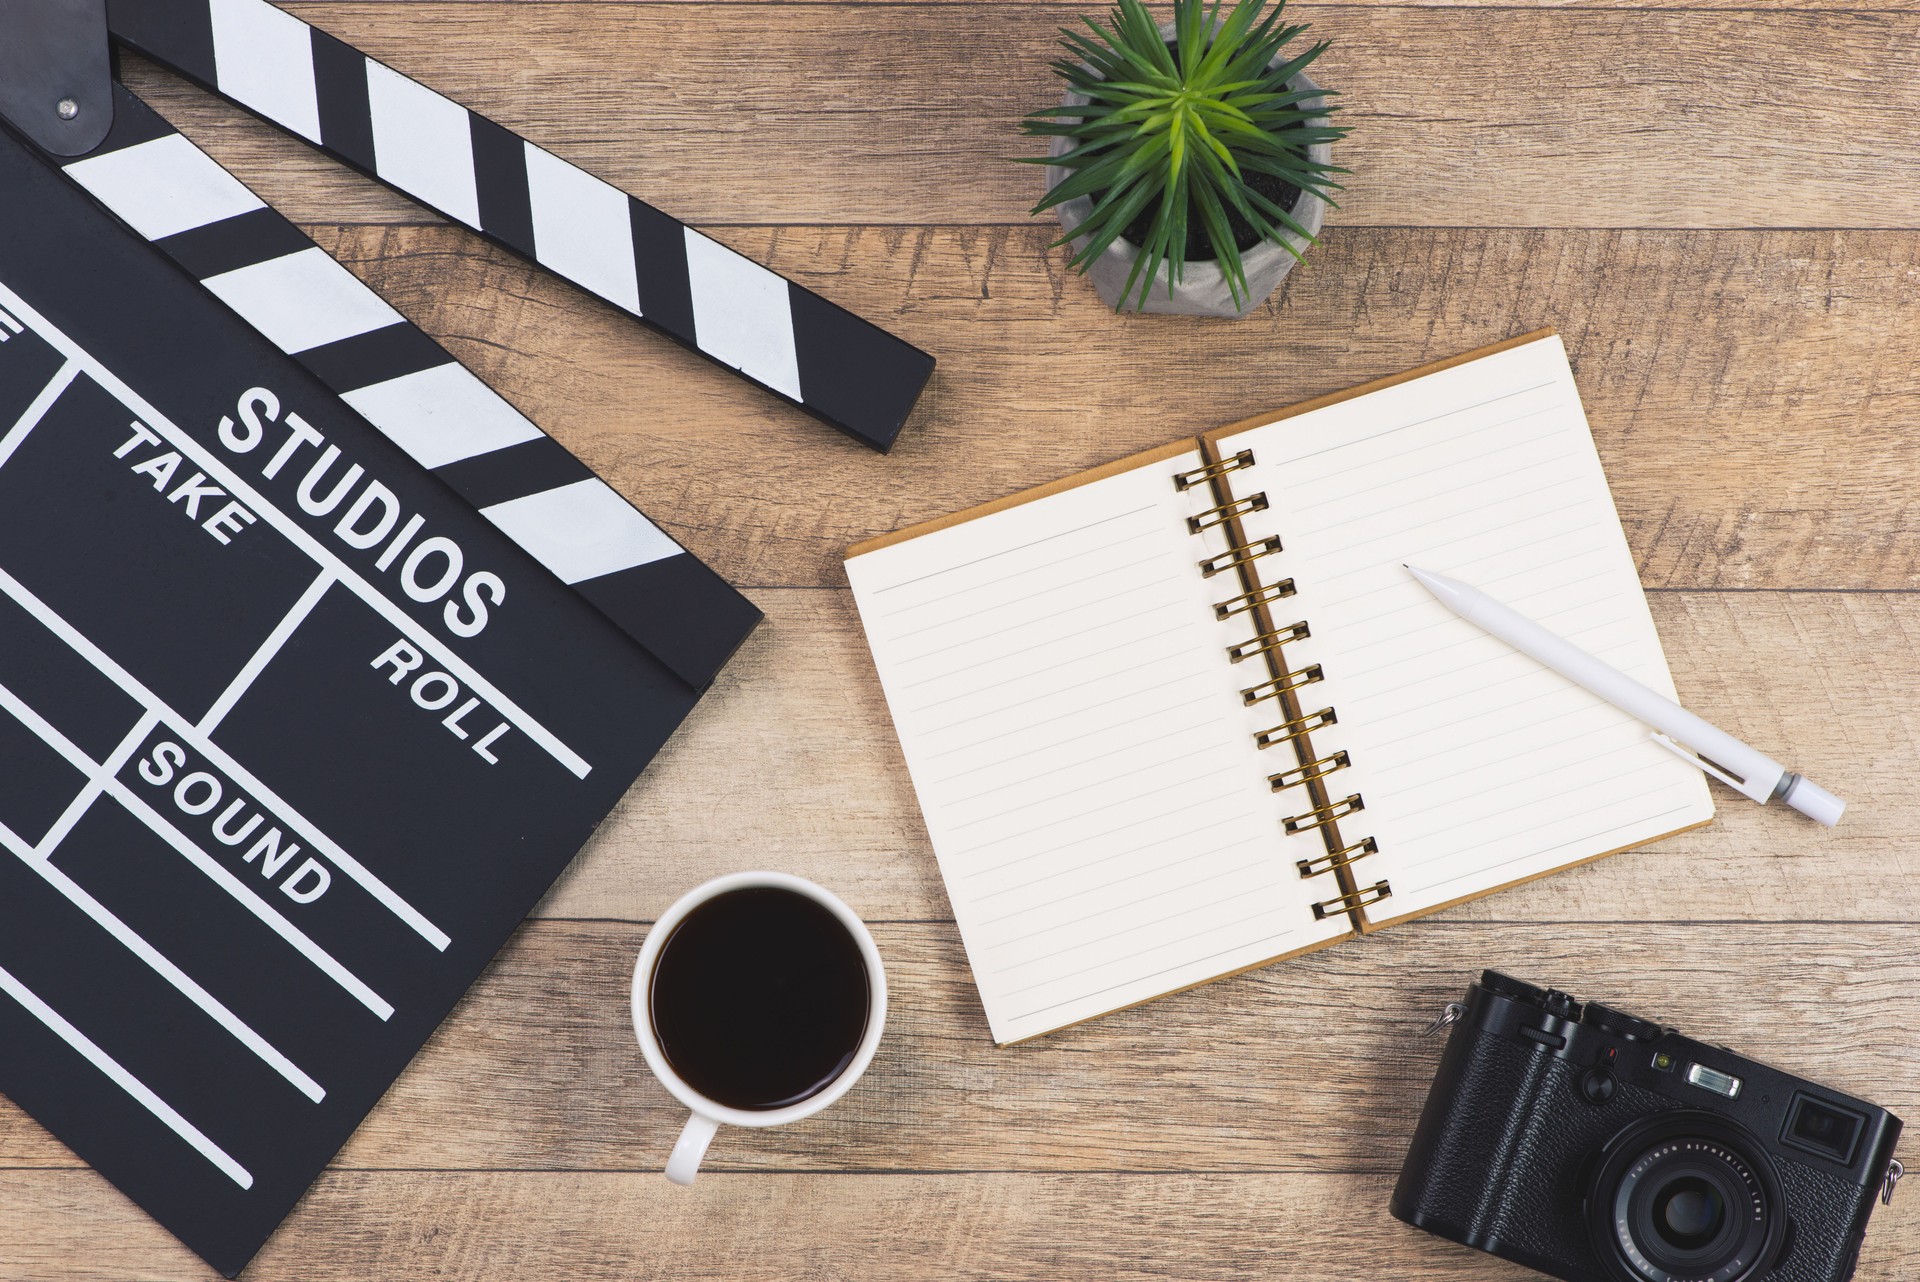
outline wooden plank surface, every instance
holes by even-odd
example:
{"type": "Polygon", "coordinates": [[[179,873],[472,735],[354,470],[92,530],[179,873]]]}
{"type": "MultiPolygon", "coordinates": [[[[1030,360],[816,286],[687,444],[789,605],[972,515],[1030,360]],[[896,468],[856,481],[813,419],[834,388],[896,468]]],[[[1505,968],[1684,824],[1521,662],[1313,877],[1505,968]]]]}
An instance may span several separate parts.
{"type": "MultiPolygon", "coordinates": [[[[1879,1035],[1885,1009],[1899,1006],[1920,980],[1905,924],[1810,936],[1801,924],[1708,928],[1669,970],[1675,936],[1666,926],[1508,923],[1495,941],[1474,922],[1425,921],[1005,1051],[991,1046],[950,928],[884,923],[877,934],[899,1001],[885,1047],[865,1082],[829,1114],[778,1131],[725,1131],[693,1191],[672,1190],[656,1173],[681,1112],[647,1077],[624,1021],[626,976],[644,929],[629,923],[539,923],[525,930],[369,1122],[249,1277],[329,1279],[378,1262],[388,1276],[494,1278],[510,1261],[556,1248],[566,1276],[781,1277],[803,1256],[818,1256],[832,1277],[1209,1277],[1220,1259],[1258,1259],[1292,1277],[1334,1277],[1360,1242],[1423,1277],[1503,1276],[1386,1219],[1383,1204],[1440,1047],[1417,1032],[1483,963],[1566,982],[1648,1013],[1685,1008],[1690,1032],[1749,1050],[1912,1114],[1920,1096],[1904,1046],[1879,1035]],[[855,1224],[951,1216],[939,1255],[854,1228],[855,1224]],[[630,1244],[597,1262],[563,1253],[621,1206],[641,1217],[600,1242],[630,1244]],[[1037,1251],[1015,1209],[1031,1195],[1050,1203],[1051,1246],[1037,1251]],[[1271,1236],[1237,1199],[1253,1189],[1292,1206],[1271,1236]],[[1172,1193],[1188,1187],[1233,1207],[1198,1217],[1172,1193]],[[1128,1193],[1108,1218],[1079,1212],[1117,1185],[1128,1193]],[[1818,1025],[1826,1044],[1789,1043],[1781,1028],[1818,1025]],[[721,1224],[730,1224],[704,1264],[686,1253],[721,1224]],[[978,1271],[932,1272],[971,1257],[978,1271]]],[[[40,1169],[0,1176],[0,1200],[26,1189],[39,1213],[1,1232],[10,1247],[84,1239],[111,1220],[131,1239],[161,1245],[159,1233],[99,1194],[50,1141],[34,1146],[31,1125],[4,1114],[4,1166],[40,1169]]],[[[1903,1278],[1920,1260],[1920,1212],[1900,1201],[1877,1221],[1863,1278],[1903,1278]]],[[[144,1254],[139,1277],[201,1276],[156,1271],[173,1250],[144,1254]]]]}
{"type": "MultiPolygon", "coordinates": [[[[1333,220],[1339,226],[1920,226],[1920,169],[1909,163],[1920,82],[1907,73],[1920,38],[1920,15],[1906,13],[1683,12],[1642,10],[1302,6],[1299,13],[1336,42],[1314,74],[1339,92],[1352,133],[1336,157],[1355,171],[1333,220]]],[[[1058,28],[1090,5],[857,6],[768,4],[390,4],[386,2],[289,5],[290,9],[688,221],[706,224],[1022,223],[1038,192],[1036,171],[1005,160],[1032,152],[1013,127],[1023,114],[1060,99],[1048,69],[1058,28]]],[[[313,157],[291,164],[239,163],[289,215],[305,220],[390,216],[405,205],[313,157]]],[[[268,131],[141,75],[130,82],[224,159],[255,156],[268,131]]]]}
{"type": "MultiPolygon", "coordinates": [[[[654,1174],[362,1173],[328,1173],[244,1277],[329,1282],[401,1277],[410,1282],[631,1282],[633,1278],[763,1282],[920,1282],[1049,1282],[1080,1276],[1110,1282],[1234,1282],[1277,1276],[1292,1282],[1347,1282],[1391,1259],[1394,1282],[1521,1282],[1539,1275],[1418,1233],[1372,1212],[1392,1185],[1387,1176],[1233,1175],[949,1176],[920,1174],[713,1176],[691,1196],[654,1174]],[[302,1246],[318,1235],[334,1244],[323,1257],[302,1246]]],[[[8,1237],[36,1259],[72,1260],[58,1276],[78,1282],[199,1282],[209,1274],[157,1227],[126,1222],[127,1208],[112,1191],[82,1171],[0,1177],[0,1203],[9,1207],[8,1237]]],[[[1858,1282],[1908,1276],[1920,1255],[1875,1243],[1858,1282]]]]}
{"type": "Polygon", "coordinates": [[[879,457],[459,229],[321,226],[320,240],[733,581],[752,586],[842,584],[841,555],[850,543],[1216,426],[1550,324],[1566,339],[1617,501],[1649,587],[1913,587],[1920,579],[1912,507],[1891,497],[1913,476],[1913,425],[1920,420],[1920,232],[1335,229],[1269,308],[1240,323],[1114,315],[1048,251],[1044,229],[884,228],[728,229],[731,243],[939,354],[934,381],[893,454],[879,457]]]}
{"type": "MultiPolygon", "coordinates": [[[[1904,946],[1911,922],[1813,932],[1803,923],[1700,923],[1701,939],[1678,947],[1669,923],[1504,921],[1497,939],[1476,919],[1445,916],[1178,995],[1011,1049],[993,1046],[951,922],[880,922],[874,927],[896,1006],[869,1078],[830,1112],[783,1129],[725,1131],[708,1158],[709,1170],[847,1172],[1263,1171],[1396,1173],[1441,1047],[1418,1033],[1485,966],[1558,983],[1655,1017],[1684,1018],[1684,1030],[1880,1102],[1902,1114],[1920,1114],[1920,1083],[1907,1067],[1908,1045],[1876,1035],[1884,1014],[1920,986],[1920,957],[1904,946]],[[1648,961],[1674,951],[1673,974],[1648,973],[1648,961]],[[1816,1023],[1826,1035],[1814,1042],[1782,1032],[1816,1023]]],[[[685,1111],[648,1077],[627,1016],[630,969],[648,927],[641,923],[542,921],[527,926],[334,1163],[355,1170],[659,1170],[685,1111]]],[[[0,1131],[0,1168],[78,1166],[77,1161],[9,1108],[0,1131]]]]}
{"type": "MultiPolygon", "coordinates": [[[[1616,1002],[1918,1115],[1920,791],[1920,454],[1920,173],[1910,161],[1920,23],[1914,0],[1432,0],[1296,6],[1334,46],[1322,79],[1346,92],[1353,184],[1323,243],[1275,300],[1243,323],[1112,316],[1051,250],[1012,121],[1052,97],[1053,28],[1098,4],[329,0],[288,7],[937,353],[941,368],[894,456],[872,456],[556,282],[133,58],[128,81],[757,601],[770,619],[248,1273],[248,1280],[789,1279],[860,1282],[1286,1278],[1293,1282],[1508,1280],[1534,1275],[1390,1222],[1383,1207],[1439,1048],[1415,1033],[1484,964],[1616,1002]],[[839,566],[847,543],[1223,423],[1547,324],[1564,334],[1682,697],[1850,798],[1835,833],[1719,792],[1715,825],[1372,937],[1003,1051],[992,1048],[839,566]],[[695,881],[739,867],[780,867],[834,886],[873,922],[894,985],[893,1024],[869,1078],[830,1112],[785,1130],[724,1133],[698,1186],[677,1190],[658,1175],[679,1114],[639,1061],[626,1008],[627,973],[652,918],[695,881]]],[[[19,1112],[0,1100],[0,1281],[209,1279],[212,1274],[19,1112]]],[[[1920,1201],[1911,1190],[1874,1216],[1861,1282],[1920,1277],[1920,1201]]]]}

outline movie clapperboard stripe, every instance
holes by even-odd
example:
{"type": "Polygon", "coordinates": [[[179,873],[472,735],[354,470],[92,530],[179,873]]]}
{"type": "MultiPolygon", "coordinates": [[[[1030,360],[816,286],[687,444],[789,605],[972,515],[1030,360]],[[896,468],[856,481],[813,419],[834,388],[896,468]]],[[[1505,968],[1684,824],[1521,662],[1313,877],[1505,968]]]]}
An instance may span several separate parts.
{"type": "Polygon", "coordinates": [[[67,175],[472,504],[506,534],[696,688],[704,688],[760,619],[759,610],[271,207],[123,87],[115,86],[115,127],[99,149],[63,166],[67,175]]]}
{"type": "Polygon", "coordinates": [[[272,5],[265,0],[113,0],[109,24],[115,37],[384,183],[567,279],[877,450],[889,450],[934,369],[932,356],[272,5]]]}

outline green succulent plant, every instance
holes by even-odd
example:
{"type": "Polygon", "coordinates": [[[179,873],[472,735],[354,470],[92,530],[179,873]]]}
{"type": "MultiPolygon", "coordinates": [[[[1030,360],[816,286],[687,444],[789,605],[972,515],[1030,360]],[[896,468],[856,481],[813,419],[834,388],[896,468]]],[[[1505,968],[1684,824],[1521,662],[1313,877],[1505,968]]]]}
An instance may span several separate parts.
{"type": "Polygon", "coordinates": [[[1250,184],[1251,175],[1267,175],[1330,200],[1339,168],[1311,159],[1309,148],[1341,138],[1348,130],[1324,123],[1329,107],[1300,105],[1331,91],[1289,89],[1290,81],[1329,47],[1323,40],[1290,60],[1274,60],[1306,27],[1280,24],[1286,1],[1238,0],[1222,19],[1219,0],[1174,0],[1172,40],[1165,39],[1141,0],[1119,0],[1106,26],[1083,18],[1091,34],[1063,27],[1061,44],[1070,55],[1050,65],[1085,105],[1061,104],[1031,113],[1022,124],[1027,135],[1070,138],[1072,145],[1059,157],[1022,158],[1023,163],[1052,164],[1070,171],[1032,211],[1036,215],[1083,195],[1092,198],[1092,212],[1054,245],[1088,237],[1069,265],[1082,272],[1144,215],[1147,228],[1120,300],[1123,306],[1138,285],[1138,306],[1143,306],[1163,263],[1173,283],[1183,278],[1191,227],[1202,231],[1238,305],[1245,305],[1246,277],[1230,214],[1301,257],[1282,231],[1313,239],[1291,213],[1250,184]]]}

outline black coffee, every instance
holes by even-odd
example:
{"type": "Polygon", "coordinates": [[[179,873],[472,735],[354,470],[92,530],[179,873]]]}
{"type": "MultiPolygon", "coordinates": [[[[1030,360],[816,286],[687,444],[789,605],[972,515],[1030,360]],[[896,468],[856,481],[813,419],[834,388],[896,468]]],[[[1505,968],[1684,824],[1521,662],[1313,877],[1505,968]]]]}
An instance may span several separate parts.
{"type": "Polygon", "coordinates": [[[831,911],[811,898],[784,889],[757,887],[726,892],[698,906],[672,931],[656,963],[651,984],[651,1014],[655,1033],[670,1065],[692,1088],[721,1104],[748,1110],[773,1110],[804,1101],[829,1086],[851,1064],[865,1033],[870,1000],[866,967],[857,941],[831,911]]]}

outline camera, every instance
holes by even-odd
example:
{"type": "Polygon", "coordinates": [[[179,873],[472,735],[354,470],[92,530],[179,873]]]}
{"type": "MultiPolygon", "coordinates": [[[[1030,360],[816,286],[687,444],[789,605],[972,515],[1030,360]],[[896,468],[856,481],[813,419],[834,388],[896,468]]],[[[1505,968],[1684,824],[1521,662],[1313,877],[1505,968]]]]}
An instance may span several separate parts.
{"type": "Polygon", "coordinates": [[[1453,1027],[1389,1206],[1396,1219],[1569,1282],[1843,1282],[1852,1277],[1875,1199],[1890,1199],[1902,1168],[1891,1157],[1903,1124],[1889,1111],[1619,1010],[1487,971],[1441,1019],[1453,1027]]]}

